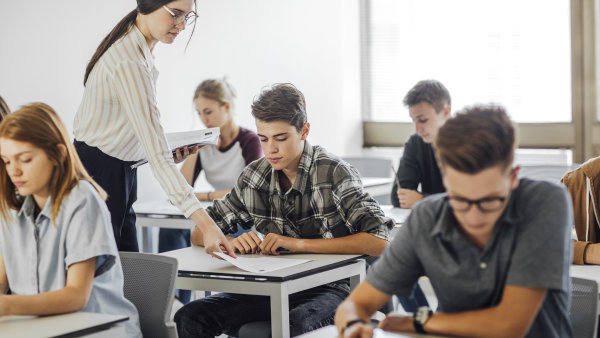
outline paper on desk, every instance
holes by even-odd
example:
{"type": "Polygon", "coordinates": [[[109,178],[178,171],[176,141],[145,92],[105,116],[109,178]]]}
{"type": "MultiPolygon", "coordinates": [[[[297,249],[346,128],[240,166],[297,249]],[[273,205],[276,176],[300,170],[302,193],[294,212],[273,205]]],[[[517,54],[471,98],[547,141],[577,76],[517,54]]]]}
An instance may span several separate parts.
{"type": "Polygon", "coordinates": [[[379,328],[375,328],[373,332],[373,338],[409,338],[409,336],[403,335],[398,333],[388,332],[383,330],[379,328]]]}
{"type": "Polygon", "coordinates": [[[223,253],[219,253],[215,252],[214,254],[223,259],[229,262],[235,266],[243,270],[255,273],[265,273],[309,262],[311,260],[305,259],[293,259],[274,257],[244,257],[238,256],[236,259],[223,253]]]}

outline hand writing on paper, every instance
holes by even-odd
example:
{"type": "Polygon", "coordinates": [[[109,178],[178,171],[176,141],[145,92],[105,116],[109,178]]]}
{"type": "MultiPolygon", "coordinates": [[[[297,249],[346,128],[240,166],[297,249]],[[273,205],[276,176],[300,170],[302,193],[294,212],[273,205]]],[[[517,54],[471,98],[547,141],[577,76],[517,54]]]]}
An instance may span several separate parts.
{"type": "Polygon", "coordinates": [[[301,240],[297,239],[272,233],[268,233],[262,242],[259,247],[260,251],[264,254],[277,255],[281,254],[276,250],[279,248],[287,249],[291,252],[299,252],[300,250],[299,245],[301,240]]]}
{"type": "Polygon", "coordinates": [[[259,246],[262,241],[260,237],[253,231],[243,233],[243,234],[235,238],[230,239],[230,242],[234,249],[242,254],[256,253],[260,251],[259,246]]]}
{"type": "Polygon", "coordinates": [[[343,331],[343,333],[341,332],[340,336],[346,338],[371,338],[373,335],[373,328],[371,324],[356,323],[343,331]]]}
{"type": "Polygon", "coordinates": [[[413,323],[413,319],[412,316],[392,314],[389,314],[384,320],[379,323],[378,327],[386,331],[414,332],[415,331],[413,323]]]}
{"type": "Polygon", "coordinates": [[[401,208],[411,208],[414,204],[415,203],[423,198],[423,195],[416,191],[414,190],[401,188],[397,190],[397,194],[401,208]]]}
{"type": "Polygon", "coordinates": [[[200,147],[196,145],[191,147],[185,146],[178,148],[176,148],[173,152],[173,158],[175,162],[175,163],[179,163],[183,161],[189,156],[196,153],[200,148],[200,147]]]}

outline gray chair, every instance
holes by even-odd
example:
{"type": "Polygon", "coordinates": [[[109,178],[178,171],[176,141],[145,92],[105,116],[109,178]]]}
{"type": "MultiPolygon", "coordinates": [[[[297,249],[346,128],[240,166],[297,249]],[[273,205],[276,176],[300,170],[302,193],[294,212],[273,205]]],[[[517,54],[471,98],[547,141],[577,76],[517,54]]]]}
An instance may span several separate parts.
{"type": "Polygon", "coordinates": [[[574,277],[571,277],[572,286],[571,287],[571,305],[569,313],[573,333],[573,337],[597,337],[598,313],[598,304],[599,300],[598,289],[598,284],[595,280],[591,280],[574,277]]]}
{"type": "Polygon", "coordinates": [[[174,287],[178,264],[175,258],[153,254],[130,252],[119,252],[123,268],[124,280],[124,296],[136,306],[139,316],[141,329],[144,337],[177,338],[176,323],[170,322],[170,314],[174,296],[174,287]]]}
{"type": "MultiPolygon", "coordinates": [[[[357,169],[362,177],[393,177],[392,160],[388,158],[378,157],[343,157],[342,159],[357,169]]],[[[372,196],[379,204],[386,205],[391,204],[391,185],[388,194],[372,196]]]]}

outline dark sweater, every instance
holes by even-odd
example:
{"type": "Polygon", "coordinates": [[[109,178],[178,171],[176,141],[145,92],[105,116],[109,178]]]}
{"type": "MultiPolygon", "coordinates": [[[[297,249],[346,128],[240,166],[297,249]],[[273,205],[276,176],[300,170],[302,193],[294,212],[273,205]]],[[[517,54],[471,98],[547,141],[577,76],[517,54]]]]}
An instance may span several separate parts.
{"type": "MultiPolygon", "coordinates": [[[[421,183],[421,194],[426,195],[438,193],[447,191],[443,185],[440,171],[437,163],[432,145],[424,142],[421,137],[416,134],[412,134],[404,145],[404,150],[396,176],[401,187],[405,189],[416,190],[421,183]]],[[[394,206],[399,207],[399,202],[396,191],[398,187],[395,181],[391,193],[391,201],[394,206]]]]}

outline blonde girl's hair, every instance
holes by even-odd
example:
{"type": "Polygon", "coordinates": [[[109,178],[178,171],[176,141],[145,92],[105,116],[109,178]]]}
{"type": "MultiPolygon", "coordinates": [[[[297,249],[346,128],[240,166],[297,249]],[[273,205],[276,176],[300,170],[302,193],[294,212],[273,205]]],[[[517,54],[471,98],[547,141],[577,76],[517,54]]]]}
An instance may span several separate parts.
{"type": "Polygon", "coordinates": [[[229,83],[225,77],[221,79],[208,79],[199,84],[195,90],[193,99],[195,100],[201,96],[205,98],[213,100],[222,104],[229,103],[232,111],[234,110],[236,94],[233,86],[229,83]]]}
{"type": "MultiPolygon", "coordinates": [[[[91,183],[98,192],[103,200],[107,199],[107,194],[90,176],[85,169],[73,145],[69,140],[67,130],[57,113],[49,105],[42,103],[33,103],[22,107],[7,116],[0,124],[0,137],[21,142],[26,142],[44,151],[50,160],[55,166],[49,182],[49,188],[52,205],[51,210],[52,222],[54,223],[59,212],[62,201],[78,183],[81,179],[91,183]],[[63,145],[66,149],[66,154],[62,153],[58,145],[63,145]]],[[[0,160],[0,216],[7,224],[11,219],[10,210],[19,210],[23,202],[16,193],[16,188],[8,175],[4,162],[0,160]]]]}

